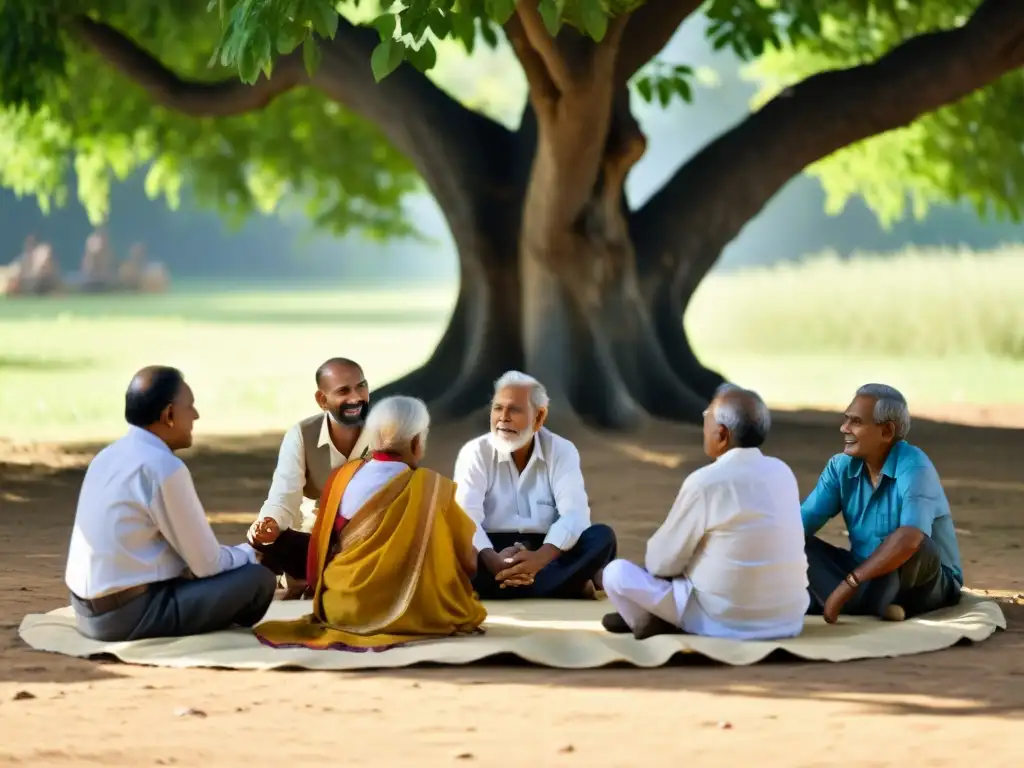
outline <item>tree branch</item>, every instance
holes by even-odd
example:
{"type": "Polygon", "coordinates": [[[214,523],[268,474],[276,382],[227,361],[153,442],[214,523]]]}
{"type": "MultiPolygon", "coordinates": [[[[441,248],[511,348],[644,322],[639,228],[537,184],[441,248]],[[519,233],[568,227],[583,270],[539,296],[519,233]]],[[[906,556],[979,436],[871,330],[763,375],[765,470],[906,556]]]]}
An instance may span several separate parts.
{"type": "Polygon", "coordinates": [[[514,14],[504,26],[505,33],[522,67],[528,83],[528,96],[535,112],[544,115],[550,114],[558,100],[560,93],[552,79],[544,62],[529,40],[518,14],[514,14]]]}
{"type": "Polygon", "coordinates": [[[675,279],[675,290],[684,294],[713,264],[725,246],[786,182],[808,165],[858,141],[908,124],[922,115],[954,102],[1024,64],[1024,3],[1019,0],[983,0],[970,20],[960,28],[923,34],[906,41],[873,63],[816,74],[783,91],[757,112],[695,154],[633,218],[631,226],[653,282],[675,279]]]}
{"type": "Polygon", "coordinates": [[[649,0],[632,13],[625,31],[616,65],[615,81],[616,85],[624,84],[641,68],[658,54],[669,42],[683,22],[702,5],[703,0],[649,0]]]}
{"type": "Polygon", "coordinates": [[[539,13],[537,0],[519,0],[516,4],[516,15],[519,19],[525,38],[543,63],[554,86],[561,93],[565,93],[573,86],[573,78],[566,61],[557,47],[555,39],[549,34],[539,13]]]}
{"type": "Polygon", "coordinates": [[[295,56],[285,57],[279,61],[271,79],[261,76],[255,84],[249,86],[236,79],[214,82],[182,79],[120,31],[86,17],[78,17],[73,24],[80,38],[86,42],[112,66],[147,91],[154,102],[174,111],[196,117],[229,117],[264,108],[277,97],[306,82],[306,77],[300,61],[295,56]]]}
{"type": "Polygon", "coordinates": [[[297,52],[277,59],[271,78],[262,77],[251,87],[233,78],[219,82],[206,82],[180,77],[122,33],[102,23],[82,17],[74,22],[81,38],[121,73],[144,88],[155,102],[167,108],[197,117],[226,117],[258,110],[294,87],[311,85],[377,126],[393,145],[415,164],[455,230],[505,193],[500,187],[512,162],[514,136],[507,129],[486,117],[462,106],[409,64],[402,65],[379,85],[373,80],[369,57],[380,38],[376,30],[353,25],[341,17],[335,39],[322,42],[324,60],[311,80],[297,52]]]}

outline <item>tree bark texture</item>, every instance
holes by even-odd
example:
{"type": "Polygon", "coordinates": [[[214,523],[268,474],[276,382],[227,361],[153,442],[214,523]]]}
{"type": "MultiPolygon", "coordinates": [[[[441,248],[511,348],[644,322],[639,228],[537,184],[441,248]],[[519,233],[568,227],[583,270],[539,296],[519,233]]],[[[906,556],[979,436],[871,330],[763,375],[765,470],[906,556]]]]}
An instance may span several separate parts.
{"type": "Polygon", "coordinates": [[[253,85],[194,83],[179,78],[116,30],[85,18],[78,22],[79,36],[117,68],[147,89],[157,103],[198,116],[225,116],[258,109],[292,87],[313,87],[377,124],[392,143],[414,162],[447,218],[459,255],[462,282],[449,325],[426,364],[375,392],[375,397],[398,392],[423,397],[437,415],[460,417],[487,404],[493,381],[507,369],[526,370],[548,386],[554,415],[610,428],[630,428],[650,416],[696,422],[723,378],[699,363],[684,332],[682,317],[689,299],[725,247],[787,181],[808,165],[851,143],[908,124],[923,114],[956,101],[1024,64],[1024,1],[984,0],[963,27],[913,37],[873,63],[814,75],[788,89],[690,158],[641,210],[629,211],[623,192],[626,176],[643,154],[647,142],[630,111],[627,80],[668,41],[671,31],[700,4],[691,0],[650,0],[631,15],[612,20],[605,38],[598,44],[566,28],[554,39],[545,31],[534,0],[521,0],[505,31],[529,81],[530,102],[519,130],[512,132],[465,108],[406,64],[378,85],[368,66],[377,33],[341,22],[336,40],[326,45],[321,69],[310,79],[296,56],[283,57],[272,76],[253,85]]]}

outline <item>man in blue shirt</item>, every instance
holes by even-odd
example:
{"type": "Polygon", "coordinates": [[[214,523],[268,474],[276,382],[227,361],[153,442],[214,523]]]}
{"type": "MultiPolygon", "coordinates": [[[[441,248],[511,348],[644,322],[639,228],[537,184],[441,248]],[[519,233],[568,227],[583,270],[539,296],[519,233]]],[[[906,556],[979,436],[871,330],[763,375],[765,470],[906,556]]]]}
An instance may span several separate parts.
{"type": "Polygon", "coordinates": [[[823,615],[826,621],[834,624],[840,612],[898,620],[958,603],[963,582],[958,544],[947,498],[934,465],[923,451],[905,441],[911,425],[907,402],[900,392],[883,384],[869,384],[860,388],[847,410],[840,430],[844,439],[844,451],[830,459],[815,488],[801,506],[805,533],[811,603],[808,614],[823,615]],[[831,545],[814,535],[832,518],[841,512],[849,534],[850,551],[831,545]]]}

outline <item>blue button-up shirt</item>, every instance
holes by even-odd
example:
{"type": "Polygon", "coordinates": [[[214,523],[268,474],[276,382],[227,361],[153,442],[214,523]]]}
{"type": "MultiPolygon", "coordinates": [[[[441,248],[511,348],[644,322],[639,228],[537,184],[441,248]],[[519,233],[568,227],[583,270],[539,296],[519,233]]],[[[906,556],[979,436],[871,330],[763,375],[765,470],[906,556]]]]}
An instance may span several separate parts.
{"type": "Polygon", "coordinates": [[[923,450],[900,440],[892,448],[883,466],[877,487],[873,487],[863,461],[843,454],[836,455],[827,464],[814,489],[803,503],[801,509],[805,532],[810,536],[841,512],[849,534],[852,554],[860,561],[866,560],[890,534],[900,527],[908,526],[917,528],[934,541],[940,552],[942,564],[962,586],[963,576],[958,543],[948,501],[934,466],[923,450]]]}

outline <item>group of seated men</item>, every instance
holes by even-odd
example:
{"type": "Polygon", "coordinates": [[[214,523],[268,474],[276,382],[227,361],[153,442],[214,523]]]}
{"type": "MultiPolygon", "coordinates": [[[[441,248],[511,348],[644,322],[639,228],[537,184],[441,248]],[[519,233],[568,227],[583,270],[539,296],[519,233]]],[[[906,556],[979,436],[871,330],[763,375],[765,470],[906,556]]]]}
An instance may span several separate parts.
{"type": "MultiPolygon", "coordinates": [[[[687,476],[663,524],[648,541],[643,566],[616,557],[616,537],[610,526],[593,522],[578,451],[573,443],[544,427],[550,402],[542,383],[512,370],[496,381],[490,412],[490,431],[462,447],[453,468],[454,506],[469,520],[466,543],[477,563],[465,570],[476,599],[592,598],[604,590],[613,609],[601,622],[607,631],[645,637],[678,632],[737,639],[769,639],[799,635],[808,613],[834,624],[841,613],[899,620],[958,603],[964,579],[950,509],[936,470],[924,452],[905,441],[911,424],[906,399],[894,388],[874,383],[860,388],[842,418],[843,451],[829,460],[814,489],[801,504],[796,477],[785,463],[760,451],[770,430],[770,411],[755,392],[723,384],[704,413],[703,448],[712,462],[687,476]],[[833,546],[816,535],[827,522],[842,514],[851,548],[833,546]]],[[[388,459],[366,426],[370,405],[369,385],[358,363],[334,357],[316,371],[318,413],[294,425],[284,436],[268,497],[249,530],[247,543],[231,546],[218,544],[185,464],[175,453],[191,446],[194,421],[199,418],[192,391],[176,368],[150,367],[135,374],[126,393],[127,435],[102,450],[91,462],[80,493],[65,575],[80,633],[104,641],[190,635],[261,622],[282,580],[286,600],[318,595],[308,556],[326,486],[351,461],[366,466],[388,459]]],[[[413,438],[408,464],[415,469],[426,436],[424,410],[422,434],[413,438]]]]}

